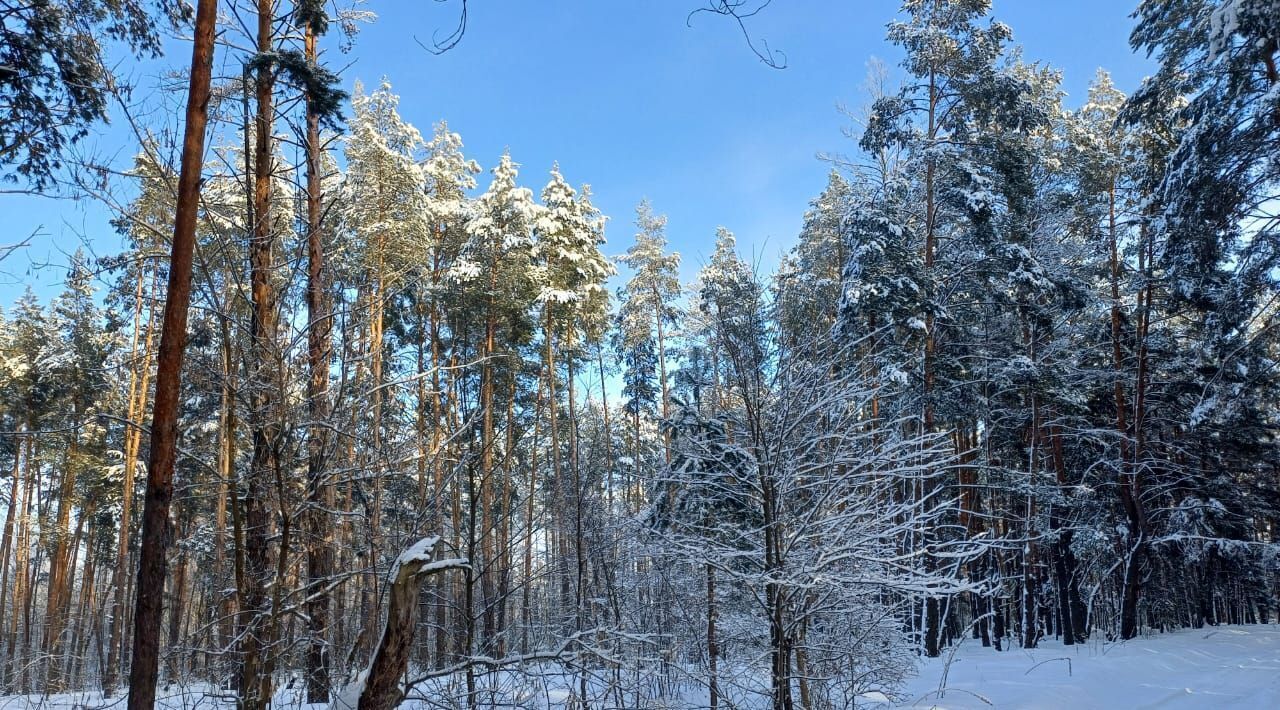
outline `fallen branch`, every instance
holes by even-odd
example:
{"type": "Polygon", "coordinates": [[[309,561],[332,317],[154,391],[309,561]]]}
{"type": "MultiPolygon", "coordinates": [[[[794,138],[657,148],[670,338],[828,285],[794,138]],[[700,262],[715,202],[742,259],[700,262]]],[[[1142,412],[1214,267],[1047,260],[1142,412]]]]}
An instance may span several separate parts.
{"type": "Polygon", "coordinates": [[[1054,658],[1048,659],[1034,665],[1025,672],[1024,675],[1029,675],[1029,673],[1044,664],[1054,661],[1066,661],[1068,665],[1068,673],[1070,677],[1073,673],[1072,666],[1072,660],[1068,657],[1058,657],[1054,658]]]}

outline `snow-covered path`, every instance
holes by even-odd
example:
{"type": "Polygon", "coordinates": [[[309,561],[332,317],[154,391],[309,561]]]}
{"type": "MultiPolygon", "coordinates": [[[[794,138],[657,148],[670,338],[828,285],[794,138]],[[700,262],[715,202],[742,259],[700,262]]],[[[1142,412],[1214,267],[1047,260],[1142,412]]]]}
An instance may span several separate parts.
{"type": "Polygon", "coordinates": [[[1072,647],[1046,640],[1038,650],[997,653],[971,640],[961,646],[948,666],[946,657],[926,662],[904,692],[911,699],[891,707],[943,708],[952,710],[974,708],[1094,709],[1185,708],[1280,708],[1280,625],[1262,626],[1225,626],[1160,634],[1118,644],[1091,643],[1072,647]]]}

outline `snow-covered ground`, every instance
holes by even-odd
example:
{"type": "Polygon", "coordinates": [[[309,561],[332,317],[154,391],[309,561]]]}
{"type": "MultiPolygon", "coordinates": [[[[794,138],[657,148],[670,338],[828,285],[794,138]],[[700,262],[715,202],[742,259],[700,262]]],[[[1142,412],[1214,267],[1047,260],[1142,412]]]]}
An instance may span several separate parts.
{"type": "MultiPolygon", "coordinates": [[[[1280,708],[1280,626],[1226,626],[1153,635],[1125,643],[1090,643],[1069,648],[1049,639],[1039,649],[996,652],[970,640],[943,658],[925,661],[896,704],[869,694],[858,701],[861,708],[1011,709],[1119,709],[1164,708],[1261,709],[1280,708]]],[[[0,710],[38,707],[47,710],[82,710],[125,707],[120,697],[104,701],[99,693],[76,693],[50,697],[14,696],[0,698],[0,710]]],[[[561,708],[572,680],[552,673],[535,682],[523,681],[529,690],[516,690],[513,683],[500,683],[516,702],[502,707],[561,708]]],[[[170,710],[223,710],[234,705],[206,686],[162,690],[158,706],[170,710]]],[[[693,698],[706,697],[686,690],[650,707],[698,707],[693,698]]],[[[300,703],[294,690],[281,689],[274,704],[280,708],[320,710],[300,703]]],[[[443,707],[438,704],[410,700],[405,708],[443,707]]]]}
{"type": "Polygon", "coordinates": [[[922,664],[918,674],[903,691],[909,700],[895,705],[868,703],[868,707],[911,707],[955,710],[975,708],[1078,709],[1200,708],[1249,709],[1280,708],[1280,626],[1224,626],[1155,635],[1124,643],[1063,646],[1060,642],[1045,641],[1040,649],[998,652],[967,640],[949,662],[947,656],[922,664]]]}

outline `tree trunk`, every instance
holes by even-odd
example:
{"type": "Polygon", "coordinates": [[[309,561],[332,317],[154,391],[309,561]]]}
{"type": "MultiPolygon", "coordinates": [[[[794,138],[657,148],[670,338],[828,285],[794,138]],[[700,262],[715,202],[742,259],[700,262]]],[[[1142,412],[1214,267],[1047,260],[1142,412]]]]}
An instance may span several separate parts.
{"type": "Polygon", "coordinates": [[[608,400],[608,390],[604,362],[602,340],[597,339],[596,344],[598,365],[601,384],[601,399],[603,432],[606,455],[606,459],[609,463],[603,474],[605,478],[602,482],[602,487],[607,498],[607,509],[612,511],[614,501],[613,480],[613,469],[615,458],[613,448],[608,400]]]}
{"type": "MultiPolygon", "coordinates": [[[[383,483],[383,447],[382,434],[384,393],[383,388],[384,322],[386,291],[385,277],[386,235],[380,231],[376,236],[376,268],[373,291],[369,299],[369,325],[368,344],[370,359],[369,373],[372,396],[369,459],[370,483],[372,487],[372,501],[367,503],[367,543],[368,555],[361,604],[365,617],[364,630],[370,633],[377,628],[379,612],[377,599],[381,580],[378,573],[381,551],[381,523],[383,483]]],[[[365,634],[362,650],[372,650],[373,638],[365,634]]]]}
{"type": "Polygon", "coordinates": [[[493,295],[498,287],[498,264],[496,258],[490,265],[489,299],[485,321],[484,342],[482,356],[480,402],[482,422],[482,436],[480,457],[481,473],[477,488],[473,494],[479,498],[471,504],[479,509],[472,513],[473,532],[476,538],[476,551],[468,551],[474,560],[479,552],[480,561],[479,569],[482,610],[481,615],[482,629],[481,648],[485,654],[491,654],[495,620],[493,602],[494,593],[493,576],[494,559],[492,555],[494,463],[493,451],[496,444],[495,429],[495,370],[493,362],[496,355],[497,305],[493,295]]]}
{"type": "MultiPolygon", "coordinates": [[[[181,683],[181,675],[183,671],[182,656],[180,649],[182,622],[185,610],[185,601],[188,579],[188,555],[185,549],[181,549],[171,581],[171,596],[169,614],[169,640],[168,675],[167,684],[181,683]]],[[[183,517],[180,512],[177,517],[183,517]]]]}
{"type": "MultiPolygon", "coordinates": [[[[922,406],[921,430],[926,436],[934,432],[934,410],[932,400],[934,387],[936,350],[935,318],[931,308],[926,314],[925,338],[922,363],[922,406]]],[[[933,269],[936,249],[936,215],[935,170],[934,162],[931,158],[926,164],[925,189],[925,232],[922,258],[924,269],[928,272],[933,269]]],[[[941,653],[939,600],[931,596],[924,599],[925,617],[923,638],[924,654],[929,657],[936,657],[941,653]]],[[[931,68],[929,76],[927,139],[931,141],[936,138],[938,129],[937,111],[940,98],[935,74],[931,68]]],[[[921,496],[929,496],[928,484],[921,483],[921,496]]],[[[923,562],[931,572],[934,562],[926,555],[923,562]]]]}
{"type": "Polygon", "coordinates": [[[393,568],[394,576],[389,582],[388,592],[389,602],[387,620],[380,642],[364,675],[364,683],[358,698],[358,710],[392,710],[400,704],[404,697],[402,681],[407,668],[417,624],[419,591],[424,575],[433,574],[449,569],[464,569],[469,566],[465,560],[431,561],[433,549],[439,537],[424,539],[401,555],[393,568]]]}
{"type": "Polygon", "coordinates": [[[235,356],[230,325],[225,318],[221,323],[221,359],[222,372],[218,450],[219,491],[215,514],[214,568],[220,580],[226,580],[230,574],[235,585],[220,592],[216,611],[220,653],[227,653],[235,643],[234,632],[238,591],[243,589],[243,552],[237,476],[235,471],[237,425],[235,356]],[[231,567],[227,566],[225,550],[227,545],[226,518],[229,508],[234,531],[231,539],[233,550],[231,567]]]}
{"type": "MultiPolygon", "coordinates": [[[[665,353],[665,338],[662,309],[663,305],[662,298],[655,290],[655,300],[657,304],[655,312],[657,343],[661,397],[661,413],[664,420],[669,419],[669,406],[670,402],[665,353]]],[[[665,463],[670,464],[671,458],[670,433],[664,429],[663,434],[665,463]]]]}
{"type": "Polygon", "coordinates": [[[781,583],[775,580],[782,570],[780,531],[782,526],[778,518],[779,502],[768,470],[761,466],[759,473],[763,519],[765,570],[768,580],[765,586],[766,605],[770,621],[771,690],[774,710],[792,710],[793,704],[791,693],[790,650],[786,630],[785,600],[781,583]]]}
{"type": "MultiPolygon", "coordinates": [[[[213,55],[217,0],[198,0],[180,169],[166,303],[163,316],[156,379],[156,395],[152,421],[147,484],[136,589],[153,591],[164,587],[168,519],[173,487],[181,377],[191,285],[192,269],[213,55]]],[[[159,637],[162,609],[160,594],[136,593],[134,620],[134,634],[128,710],[148,710],[154,706],[159,656],[159,637]]]]}
{"type": "MultiPolygon", "coordinates": [[[[26,453],[23,459],[24,471],[22,491],[19,500],[13,504],[17,511],[14,544],[14,560],[15,564],[12,608],[7,643],[6,656],[8,663],[6,670],[6,687],[17,693],[23,692],[25,668],[18,643],[19,628],[24,616],[23,611],[31,596],[31,577],[29,568],[30,546],[30,512],[35,489],[33,480],[38,475],[33,463],[35,456],[35,436],[27,435],[25,442],[26,453]]],[[[36,430],[36,425],[33,420],[29,425],[29,430],[36,430]]]]}
{"type": "MultiPolygon", "coordinates": [[[[239,705],[246,710],[258,710],[268,706],[272,692],[272,680],[266,671],[273,641],[270,635],[268,584],[273,571],[270,543],[272,527],[268,504],[273,476],[278,466],[278,435],[275,389],[279,386],[277,375],[276,321],[277,295],[273,284],[274,216],[272,211],[274,78],[271,64],[259,65],[255,82],[256,114],[254,125],[252,227],[249,249],[251,316],[250,322],[249,393],[252,453],[244,503],[245,588],[242,592],[241,666],[239,705]]],[[[261,58],[273,51],[274,0],[257,0],[257,51],[261,58]]]]}
{"type": "Polygon", "coordinates": [[[121,512],[117,544],[116,564],[112,579],[113,599],[110,620],[110,639],[108,643],[106,666],[102,682],[103,698],[112,697],[119,676],[123,637],[125,602],[126,571],[128,558],[136,464],[139,453],[142,428],[137,422],[145,413],[149,384],[151,352],[154,332],[154,308],[149,309],[140,361],[138,350],[138,339],[143,301],[143,276],[140,270],[135,297],[134,329],[132,351],[133,367],[131,371],[124,452],[121,512]]]}
{"type": "MultiPolygon", "coordinates": [[[[567,385],[569,425],[570,467],[573,487],[574,533],[574,546],[576,566],[575,603],[575,631],[580,633],[586,629],[588,623],[587,594],[587,567],[584,515],[586,493],[582,484],[578,455],[578,419],[576,409],[576,395],[573,346],[574,332],[570,326],[566,351],[567,385]]],[[[580,694],[583,706],[587,706],[587,677],[584,672],[580,677],[580,694]]]]}
{"type": "Polygon", "coordinates": [[[521,618],[521,653],[529,652],[529,633],[532,617],[532,565],[534,538],[534,523],[538,460],[538,452],[541,445],[541,417],[543,405],[543,379],[545,375],[539,377],[537,389],[534,419],[534,433],[530,453],[530,460],[526,495],[526,504],[524,534],[523,579],[521,618]]]}
{"type": "MultiPolygon", "coordinates": [[[[1152,288],[1148,277],[1145,287],[1138,292],[1137,327],[1137,366],[1133,423],[1133,445],[1132,458],[1127,467],[1121,469],[1121,498],[1127,515],[1129,527],[1122,578],[1121,623],[1120,636],[1126,640],[1136,637],[1139,628],[1138,607],[1140,599],[1141,569],[1145,559],[1146,535],[1146,521],[1142,503],[1138,475],[1145,452],[1145,410],[1149,368],[1148,359],[1147,335],[1150,319],[1152,288]]],[[[1147,277],[1146,270],[1152,266],[1152,256],[1146,252],[1151,246],[1144,229],[1144,243],[1139,246],[1139,270],[1147,277]]]]}
{"type": "MultiPolygon", "coordinates": [[[[3,613],[6,607],[6,600],[10,590],[9,583],[9,559],[11,549],[15,547],[14,532],[16,517],[23,506],[22,495],[22,473],[23,451],[25,447],[25,440],[21,431],[15,436],[14,463],[3,532],[3,539],[0,543],[0,627],[5,623],[3,613]]],[[[21,587],[20,564],[15,571],[15,582],[13,602],[16,608],[21,587]]],[[[0,688],[8,689],[9,667],[0,670],[0,688]]],[[[6,658],[11,666],[13,662],[13,647],[10,643],[6,658]]]]}
{"type": "Polygon", "coordinates": [[[497,636],[494,656],[501,658],[507,653],[508,601],[511,591],[512,550],[513,546],[511,533],[512,521],[515,517],[513,509],[513,461],[516,449],[515,402],[517,393],[514,378],[511,391],[507,400],[506,421],[506,441],[502,469],[503,478],[500,499],[501,516],[498,521],[498,532],[495,542],[495,551],[498,561],[496,606],[496,628],[497,636]]]}
{"type": "MultiPolygon", "coordinates": [[[[431,403],[432,425],[432,441],[431,445],[434,492],[431,505],[432,525],[438,530],[443,529],[444,507],[447,499],[444,482],[443,452],[444,422],[441,369],[443,364],[441,349],[441,316],[438,296],[442,270],[442,255],[437,248],[433,254],[431,278],[432,287],[430,308],[432,387],[431,403]]],[[[436,584],[434,605],[435,625],[434,629],[436,662],[443,663],[447,653],[447,638],[448,606],[443,602],[447,592],[447,580],[443,578],[436,584]]],[[[437,230],[437,245],[443,242],[443,230],[437,230]]]]}
{"type": "Polygon", "coordinates": [[[55,549],[50,559],[49,572],[49,586],[46,603],[43,649],[46,661],[45,691],[50,694],[61,693],[64,687],[62,663],[62,650],[63,634],[67,619],[71,583],[72,557],[71,511],[75,504],[76,463],[81,415],[76,411],[73,416],[76,423],[70,434],[71,440],[66,451],[58,496],[57,517],[55,528],[55,549]]]}
{"type": "Polygon", "coordinates": [[[89,521],[86,539],[90,541],[86,546],[85,562],[83,566],[82,581],[76,621],[71,635],[72,643],[70,650],[70,667],[68,671],[68,679],[72,687],[83,687],[81,681],[83,666],[86,657],[87,641],[90,634],[89,630],[94,622],[93,603],[96,594],[97,574],[97,561],[92,542],[98,533],[98,526],[95,522],[95,502],[91,498],[81,519],[89,521]]]}
{"type": "MultiPolygon", "coordinates": [[[[306,614],[308,621],[307,672],[307,703],[323,703],[329,700],[329,647],[326,636],[329,623],[330,594],[325,589],[333,572],[332,539],[326,505],[331,492],[326,470],[326,454],[328,447],[327,425],[329,414],[329,378],[331,318],[327,307],[322,220],[320,159],[322,150],[315,97],[308,93],[306,97],[307,280],[306,291],[308,318],[307,326],[309,375],[307,389],[309,423],[307,433],[308,473],[307,509],[304,520],[308,545],[306,614]]],[[[308,63],[315,68],[317,61],[317,36],[312,23],[305,27],[305,50],[308,63]]]]}
{"type": "MultiPolygon", "coordinates": [[[[548,457],[552,470],[552,478],[549,487],[553,516],[554,535],[562,540],[564,527],[564,496],[565,482],[561,465],[556,382],[557,378],[555,354],[555,331],[549,303],[544,308],[544,322],[545,358],[550,441],[550,449],[548,457]]],[[[562,555],[557,566],[559,577],[559,592],[558,607],[561,611],[566,607],[570,596],[569,588],[570,580],[566,557],[562,555]]]]}
{"type": "Polygon", "coordinates": [[[716,631],[716,618],[717,614],[716,597],[716,581],[715,570],[711,563],[706,563],[706,600],[707,604],[706,623],[708,662],[708,673],[709,707],[713,710],[717,710],[719,703],[718,672],[718,649],[716,631]]]}

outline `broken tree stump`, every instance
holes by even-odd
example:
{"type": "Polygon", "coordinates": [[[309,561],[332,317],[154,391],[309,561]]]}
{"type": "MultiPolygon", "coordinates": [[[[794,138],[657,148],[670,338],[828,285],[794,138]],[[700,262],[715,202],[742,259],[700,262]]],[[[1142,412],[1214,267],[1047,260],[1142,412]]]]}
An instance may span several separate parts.
{"type": "Polygon", "coordinates": [[[433,536],[422,539],[401,553],[388,574],[388,613],[382,636],[367,669],[340,693],[331,707],[337,710],[393,710],[404,698],[406,690],[402,682],[406,672],[415,633],[419,608],[418,595],[425,577],[448,570],[469,568],[468,559],[456,558],[432,561],[434,550],[440,538],[433,536]]]}

